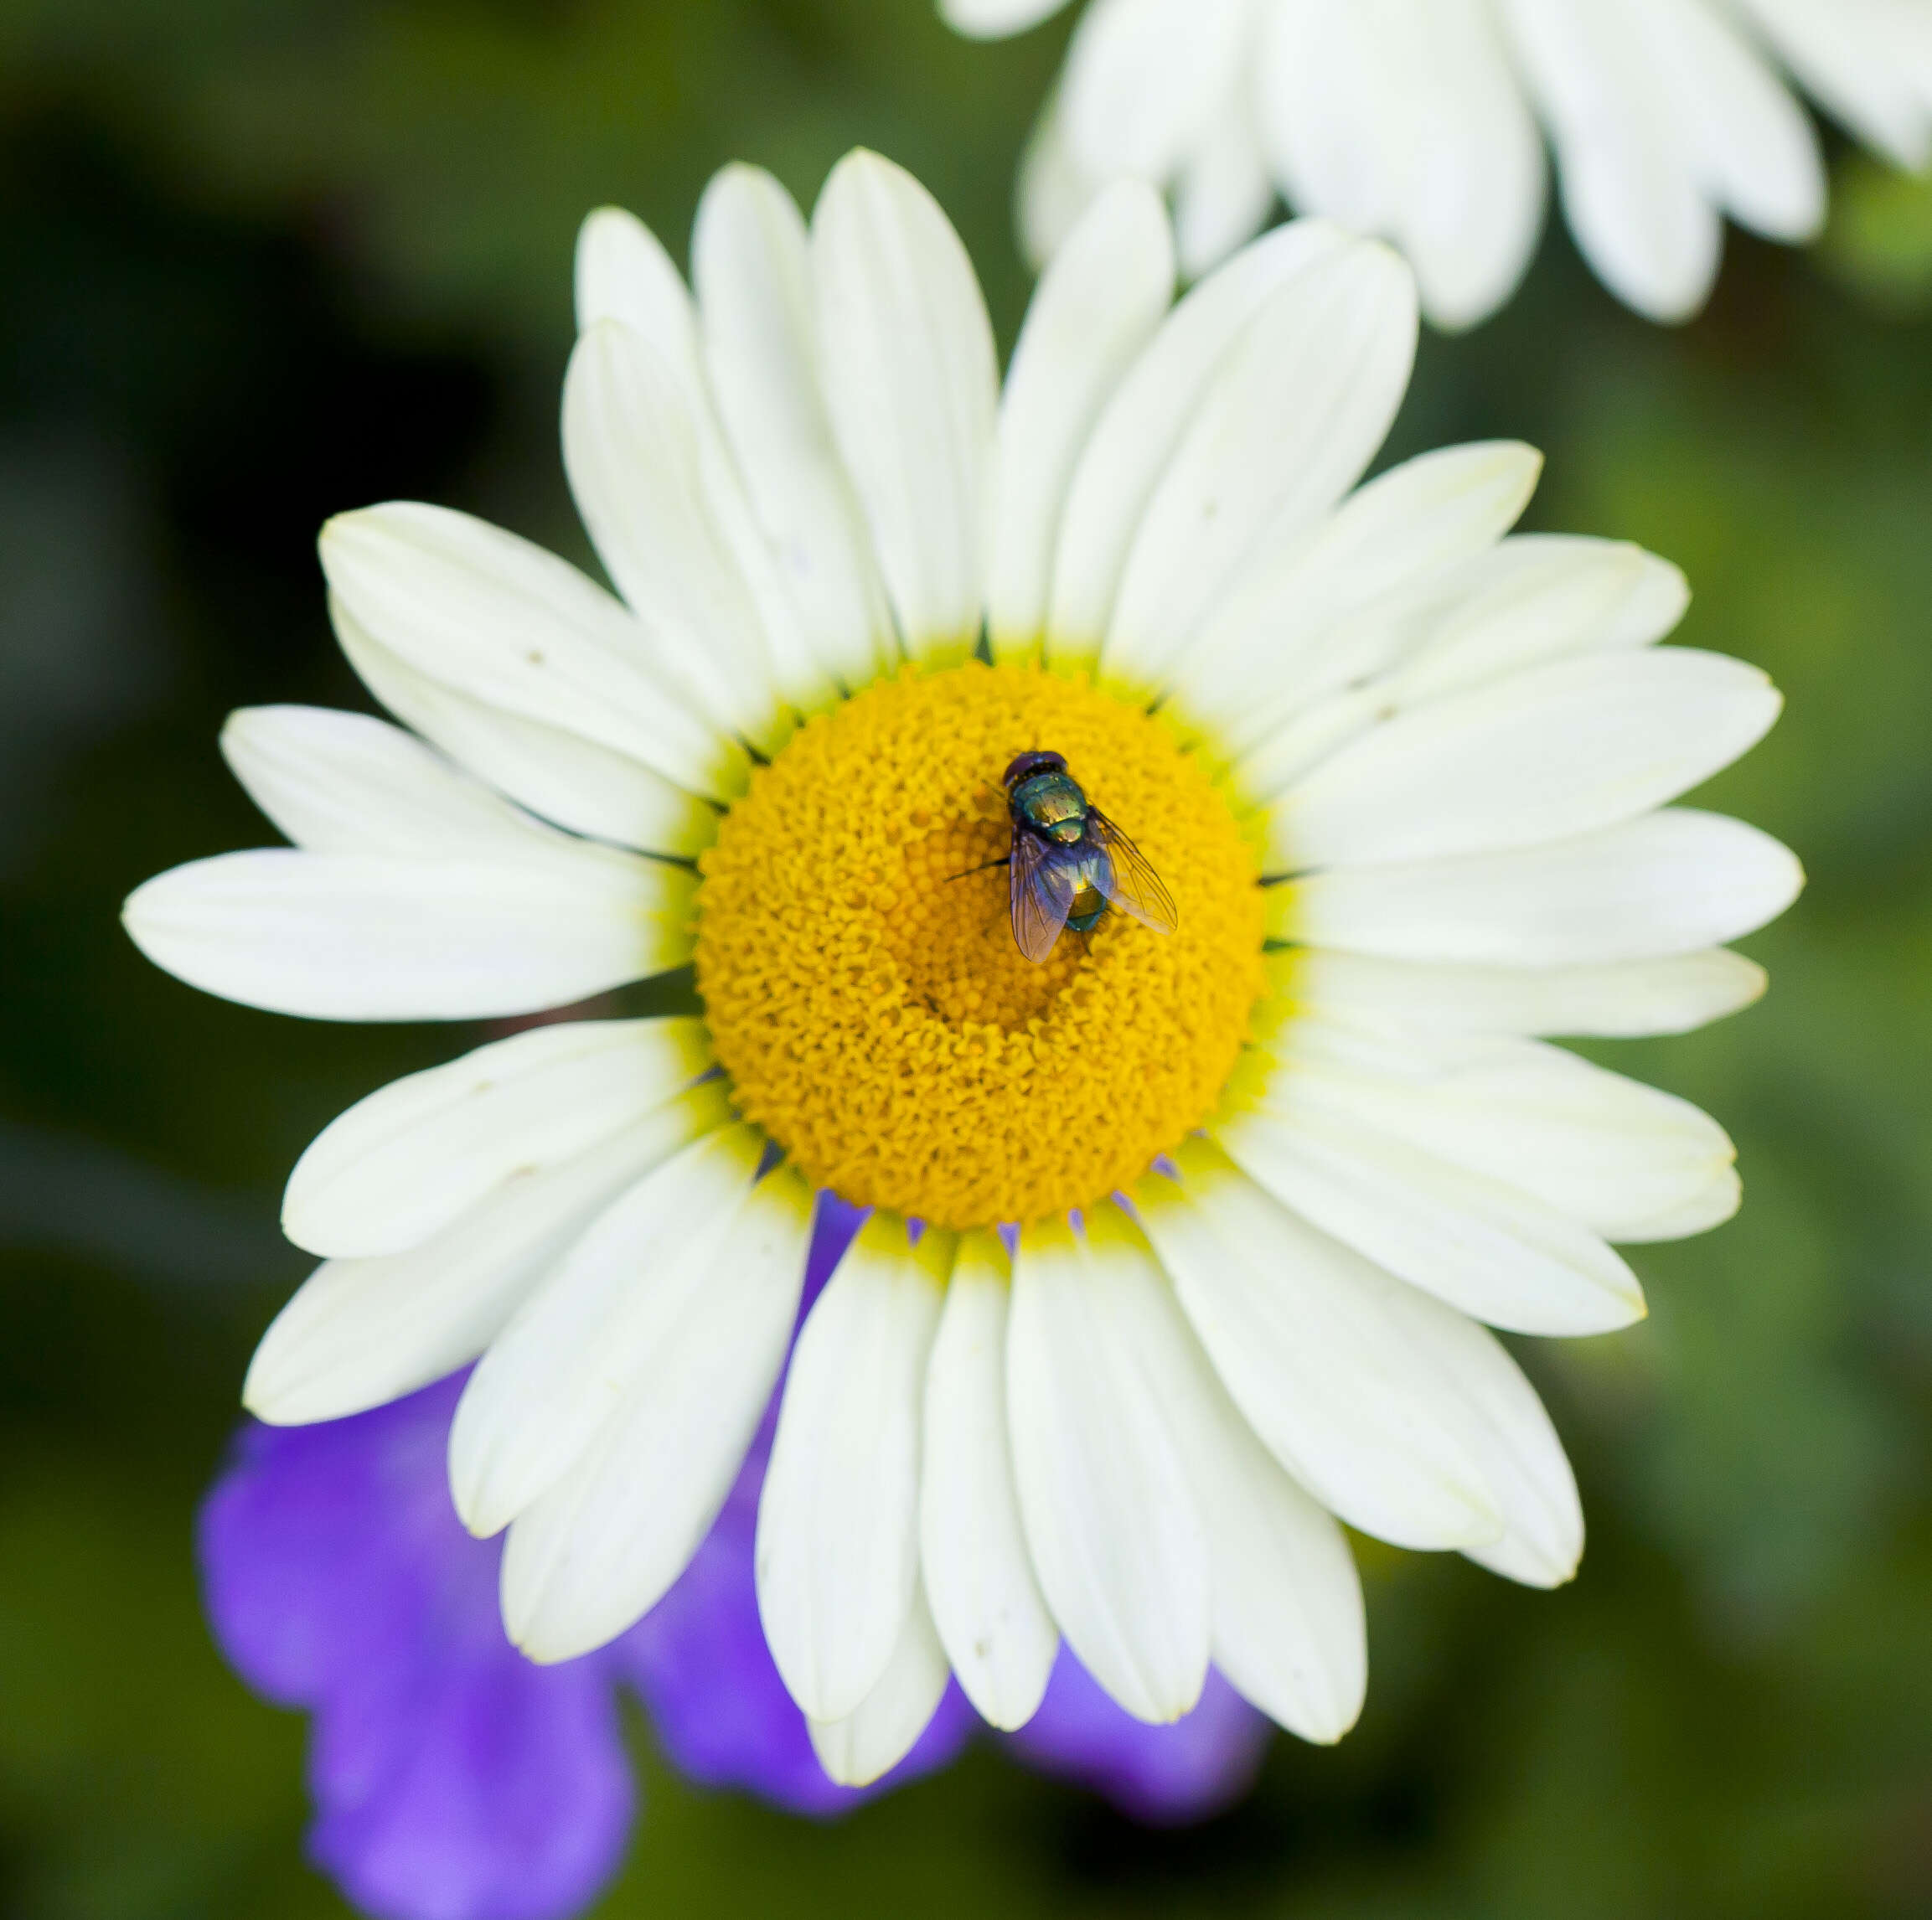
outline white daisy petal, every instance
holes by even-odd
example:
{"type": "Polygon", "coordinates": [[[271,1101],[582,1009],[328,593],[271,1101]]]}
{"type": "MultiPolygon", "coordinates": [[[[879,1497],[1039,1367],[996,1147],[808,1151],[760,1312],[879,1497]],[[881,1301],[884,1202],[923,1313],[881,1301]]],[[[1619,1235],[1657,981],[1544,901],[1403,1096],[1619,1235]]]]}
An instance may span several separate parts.
{"type": "Polygon", "coordinates": [[[948,23],[962,34],[978,38],[997,39],[1023,32],[1060,11],[1067,0],[941,0],[941,11],[948,23]]]}
{"type": "Polygon", "coordinates": [[[782,1167],[751,1190],[708,1262],[659,1268],[636,1284],[656,1292],[654,1337],[633,1375],[624,1402],[581,1458],[511,1523],[502,1567],[503,1614],[510,1638],[536,1661],[565,1661],[608,1643],[655,1604],[687,1566],[728,1495],[782,1369],[799,1299],[814,1220],[812,1192],[797,1173],[782,1167]],[[666,1297],[682,1280],[682,1298],[666,1297]]]}
{"type": "Polygon", "coordinates": [[[851,1714],[836,1721],[808,1721],[813,1748],[829,1778],[849,1788],[865,1787],[880,1778],[906,1757],[931,1721],[943,1696],[949,1674],[948,1661],[922,1593],[916,1588],[899,1639],[886,1667],[867,1695],[851,1714]]]}
{"type": "Polygon", "coordinates": [[[1031,1718],[1044,1693],[1060,1640],[1028,1559],[1009,1443],[1005,1381],[1010,1270],[1004,1251],[993,1236],[980,1232],[961,1243],[927,1370],[920,1503],[922,1560],[926,1589],[940,1639],[965,1692],[984,1718],[997,1727],[1015,1729],[1031,1718]]]}
{"type": "Polygon", "coordinates": [[[752,1189],[763,1143],[752,1128],[737,1125],[712,1131],[655,1167],[591,1224],[493,1344],[464,1390],[450,1433],[450,1484],[458,1514],[473,1534],[493,1535],[553,1487],[626,1404],[634,1386],[670,1340],[752,1189]]]}
{"type": "Polygon", "coordinates": [[[284,706],[240,710],[230,715],[221,734],[222,751],[237,778],[269,819],[297,846],[321,854],[521,858],[553,839],[547,832],[402,730],[370,716],[328,709],[284,706]]]}
{"type": "Polygon", "coordinates": [[[1043,641],[1055,542],[1069,480],[1102,408],[1166,312],[1174,288],[1173,241],[1165,210],[1151,188],[1122,182],[1096,202],[1051,264],[1030,307],[1013,358],[1000,413],[988,594],[989,634],[995,658],[1038,657],[1043,641]]]}
{"type": "Polygon", "coordinates": [[[1452,448],[1418,457],[1375,478],[1299,539],[1257,557],[1208,621],[1183,664],[1175,699],[1187,717],[1226,742],[1247,740],[1257,731],[1257,713],[1273,714],[1320,679],[1322,639],[1346,619],[1490,550],[1520,516],[1542,472],[1542,456],[1519,442],[1496,442],[1452,448]]]}
{"type": "MultiPolygon", "coordinates": [[[[1702,307],[1719,266],[1723,214],[1786,242],[1811,240],[1821,227],[1826,188],[1816,131],[1777,59],[1855,137],[1911,172],[1932,162],[1932,18],[1923,0],[1089,0],[1021,170],[1020,223],[1029,256],[1043,262],[1093,194],[1119,178],[1143,178],[1174,196],[1185,270],[1200,273],[1265,220],[1272,183],[1296,210],[1397,245],[1416,269],[1425,312],[1450,331],[1480,323],[1511,296],[1535,255],[1549,178],[1538,119],[1556,149],[1563,203],[1580,249],[1617,297],[1655,320],[1681,321],[1702,307]]],[[[1045,0],[941,0],[960,31],[989,38],[1031,23],[1045,0]]]]}
{"type": "Polygon", "coordinates": [[[1688,588],[1678,570],[1625,543],[1547,535],[1515,535],[1476,554],[1461,567],[1413,574],[1391,591],[1324,629],[1273,677],[1273,694],[1227,725],[1227,742],[1239,750],[1238,781],[1244,793],[1257,802],[1279,794],[1344,744],[1410,707],[1503,680],[1539,664],[1584,653],[1635,650],[1651,645],[1675,627],[1688,602],[1688,588]]]}
{"type": "Polygon", "coordinates": [[[1329,0],[1282,0],[1268,10],[1260,57],[1261,125],[1289,199],[1365,234],[1376,234],[1400,244],[1416,266],[1425,308],[1439,326],[1463,328],[1485,317],[1512,293],[1532,254],[1542,219],[1545,171],[1539,137],[1500,41],[1490,0],[1390,0],[1373,8],[1332,5],[1329,0]]]}
{"type": "Polygon", "coordinates": [[[1743,1200],[1742,1181],[1734,1166],[1728,1164],[1710,1168],[1703,1183],[1671,1206],[1650,1215],[1628,1221],[1619,1228],[1618,1238],[1626,1245],[1661,1242],[1698,1236],[1727,1222],[1738,1213],[1743,1200]]]}
{"type": "Polygon", "coordinates": [[[1626,1265],[1600,1236],[1521,1188],[1356,1123],[1310,1099],[1293,1112],[1260,1109],[1223,1120],[1212,1129],[1217,1143],[1261,1188],[1329,1236],[1400,1279],[1467,1314],[1511,1330],[1557,1336],[1594,1334],[1627,1327],[1645,1314],[1641,1289],[1626,1265]]]}
{"type": "Polygon", "coordinates": [[[896,661],[899,649],[863,517],[838,454],[817,371],[819,354],[808,244],[804,222],[790,195],[767,173],[737,164],[715,175],[702,199],[693,237],[693,276],[699,298],[703,356],[721,419],[752,503],[817,656],[850,687],[857,687],[896,661]]]}
{"type": "Polygon", "coordinates": [[[760,1505],[756,1555],[759,1608],[773,1658],[791,1695],[811,1720],[840,1721],[856,1712],[881,1678],[899,1644],[917,1585],[920,1425],[925,1375],[953,1249],[951,1236],[932,1231],[908,1249],[902,1223],[876,1215],[864,1229],[808,1318],[793,1354],[760,1505]]]}
{"type": "Polygon", "coordinates": [[[265,1334],[249,1369],[243,1401],[256,1417],[276,1424],[300,1424],[346,1417],[410,1393],[477,1358],[556,1260],[606,1205],[656,1164],[730,1117],[722,1087],[715,1084],[693,1090],[577,1158],[528,1181],[512,1182],[429,1241],[398,1255],[327,1262],[298,1290],[265,1334]]]}
{"type": "Polygon", "coordinates": [[[1720,816],[1677,808],[1574,839],[1516,851],[1318,874],[1269,890],[1270,937],[1391,959],[1531,968],[1661,958],[1725,942],[1761,926],[1788,907],[1803,886],[1803,872],[1788,849],[1754,828],[1720,816]]]}
{"type": "Polygon", "coordinates": [[[1224,108],[1240,69],[1248,37],[1250,0],[1093,0],[1077,28],[1068,54],[1062,105],[1070,145],[1087,171],[1103,179],[1122,175],[1159,181],[1170,174],[1224,108]]]}
{"type": "Polygon", "coordinates": [[[1339,229],[1304,219],[1279,229],[1242,251],[1180,301],[1118,386],[1094,429],[1070,485],[1056,553],[1049,624],[1055,661],[1077,662],[1098,658],[1134,534],[1179,442],[1200,411],[1204,394],[1254,317],[1279,288],[1313,264],[1341,253],[1351,244],[1339,229]]]}
{"type": "Polygon", "coordinates": [[[691,1085],[710,1066],[710,1047],[699,1021],[683,1019],[590,1022],[544,1026],[478,1049],[458,1060],[394,1081],[348,1110],[321,1133],[297,1162],[285,1193],[282,1226],[294,1244],[332,1258],[400,1252],[426,1240],[506,1185],[535,1179],[619,1131],[691,1085]]]}
{"type": "Polygon", "coordinates": [[[1064,122],[1056,93],[1050,96],[1021,153],[1015,195],[1016,214],[1022,250],[1036,273],[1043,269],[1104,183],[1088,179],[1066,143],[1064,122]]]}
{"type": "Polygon", "coordinates": [[[1689,1032],[1747,1007],[1762,997],[1768,982],[1762,968],[1722,947],[1657,960],[1530,969],[1504,967],[1434,966],[1306,948],[1273,957],[1282,988],[1299,1008],[1345,1024],[1463,1032],[1625,1038],[1689,1032]]]}
{"type": "Polygon", "coordinates": [[[1268,1450],[1303,1486],[1348,1524],[1399,1545],[1433,1550],[1480,1544],[1500,1538],[1502,1520],[1480,1462],[1480,1439],[1463,1383],[1443,1363],[1438,1341],[1443,1323],[1462,1317],[1389,1275],[1279,1205],[1204,1140],[1188,1141],[1174,1156],[1184,1176],[1178,1184],[1155,1175],[1134,1190],[1138,1215],[1225,1387],[1268,1450]]]}
{"type": "Polygon", "coordinates": [[[1627,1229],[1696,1203],[1733,1164],[1736,1151],[1721,1127],[1687,1102],[1595,1066],[1565,1050],[1529,1040],[1406,1036],[1396,1042],[1366,1038],[1307,1019],[1282,1036],[1263,1097],[1271,1112],[1301,1120],[1335,1120],[1408,1143],[1428,1155],[1516,1188],[1610,1240],[1625,1239],[1627,1229]]]}
{"type": "Polygon", "coordinates": [[[416,503],[396,503],[336,516],[323,528],[320,551],[333,600],[362,633],[432,680],[488,704],[568,731],[637,760],[695,792],[727,800],[742,790],[748,767],[742,749],[695,712],[665,676],[647,632],[617,601],[575,569],[541,549],[472,517],[416,503]]]}
{"type": "Polygon", "coordinates": [[[1545,844],[1614,825],[1673,800],[1747,751],[1775,722],[1782,701],[1763,672],[1722,656],[1674,648],[1567,660],[1401,714],[1341,749],[1269,808],[1266,862],[1271,871],[1386,864],[1545,844]]]}
{"type": "Polygon", "coordinates": [[[1206,1535],[1166,1419],[1140,1370],[1129,1325],[1136,1295],[1160,1283],[1145,1259],[1080,1240],[1064,1225],[1029,1226],[1016,1261],[1008,1343],[1008,1405],[1016,1483],[1034,1568],[1060,1630],[1088,1671],[1129,1714],[1155,1724],[1180,1719],[1198,1700],[1210,1657],[1211,1608],[1206,1535]]]}
{"type": "Polygon", "coordinates": [[[1518,59],[1557,151],[1563,202],[1578,245],[1613,292],[1642,314],[1666,323],[1686,318],[1704,303],[1717,271],[1721,243],[1720,219],[1701,190],[1696,153],[1647,58],[1639,0],[1500,0],[1518,59]]]}
{"type": "MultiPolygon", "coordinates": [[[[631,574],[653,597],[633,604],[671,607],[670,625],[705,631],[720,617],[738,622],[747,602],[760,647],[737,640],[738,651],[761,653],[768,662],[777,692],[803,712],[830,705],[836,690],[819,663],[754,514],[720,424],[692,296],[660,242],[633,215],[607,208],[589,216],[580,235],[577,264],[577,319],[581,333],[611,321],[647,347],[657,368],[671,374],[681,390],[681,415],[695,441],[700,529],[695,545],[682,544],[690,530],[674,514],[664,514],[661,494],[653,490],[651,504],[662,523],[647,529],[653,543],[660,534],[669,549],[653,544],[623,550],[631,574]],[[690,570],[678,574],[670,555],[681,555],[690,570]]],[[[619,534],[635,541],[643,529],[627,524],[619,534]]]]}
{"type": "Polygon", "coordinates": [[[127,900],[123,919],[132,937],[150,959],[190,984],[244,1004],[321,1019],[402,1020],[504,1017],[566,1005],[679,964],[690,955],[693,875],[602,849],[560,847],[544,857],[516,860],[387,859],[271,849],[232,854],[189,864],[147,881],[127,900]]]}
{"type": "Polygon", "coordinates": [[[985,524],[999,383],[992,331],[974,272],[956,233],[924,188],[891,163],[862,151],[843,160],[828,181],[813,219],[812,256],[824,382],[837,442],[858,491],[907,652],[919,660],[963,659],[973,650],[981,627],[985,524]]]}
{"type": "Polygon", "coordinates": [[[1277,796],[1348,742],[1413,706],[1503,680],[1542,663],[1583,653],[1636,650],[1651,645],[1674,628],[1689,601],[1680,570],[1625,543],[1547,535],[1515,535],[1456,566],[1416,575],[1305,638],[1269,677],[1271,694],[1222,724],[1223,747],[1235,749],[1238,787],[1253,803],[1277,796]]]}
{"type": "Polygon", "coordinates": [[[1442,620],[1428,630],[1417,654],[1403,664],[1395,691],[1405,704],[1463,690],[1550,660],[1586,653],[1639,649],[1654,644],[1676,628],[1689,602],[1689,588],[1679,569],[1627,542],[1533,534],[1511,537],[1473,565],[1442,620]]]}
{"type": "Polygon", "coordinates": [[[1826,182],[1822,159],[1811,121],[1780,79],[1706,0],[1650,1],[1643,17],[1652,68],[1661,86],[1673,96],[1676,116],[1694,153],[1704,189],[1741,223],[1773,238],[1795,242],[1815,238],[1825,214],[1826,182]]]}
{"type": "Polygon", "coordinates": [[[1105,644],[1108,673],[1155,690],[1251,555],[1301,533],[1356,482],[1385,436],[1407,385],[1415,346],[1417,321],[1413,275],[1397,257],[1377,244],[1357,243],[1300,272],[1258,312],[1203,395],[1199,413],[1167,463],[1132,542],[1105,644]]]}
{"type": "MultiPolygon", "coordinates": [[[[1271,1458],[1228,1398],[1163,1278],[1160,1284],[1132,1289],[1124,1298],[1127,1328],[1148,1382],[1170,1422],[1205,1528],[1211,1569],[1213,1661],[1245,1697],[1304,1739],[1332,1743],[1355,1724],[1366,1684],[1366,1647],[1361,1593],[1351,1553],[1336,1523],[1271,1458]]],[[[1128,1243],[1145,1257],[1139,1236],[1108,1208],[1089,1226],[1093,1236],[1128,1243]]]]}
{"type": "Polygon", "coordinates": [[[1400,1545],[1454,1546],[1511,1577],[1552,1586],[1571,1576],[1582,1548],[1582,1524],[1573,1477],[1540,1403],[1501,1344],[1474,1321],[1397,1280],[1274,1203],[1206,1142],[1193,1140],[1175,1154],[1182,1180],[1145,1179],[1134,1194],[1144,1226],[1175,1283],[1180,1302],[1232,1398],[1277,1459],[1343,1520],[1400,1545]]]}
{"type": "Polygon", "coordinates": [[[1502,1345],[1485,1329],[1459,1315],[1445,1314],[1435,1332],[1439,1361],[1454,1375],[1475,1419],[1480,1463],[1505,1524],[1500,1539],[1463,1548],[1467,1558],[1526,1585],[1553,1588],[1573,1577],[1583,1549],[1583,1520],[1574,1477],[1553,1426],[1534,1390],[1502,1345]]]}
{"type": "Polygon", "coordinates": [[[1922,171],[1932,159],[1932,23],[1912,0],[1841,0],[1822,8],[1813,0],[1735,0],[1829,112],[1867,142],[1908,170],[1922,171]]]}
{"type": "Polygon", "coordinates": [[[779,675],[753,590],[708,497],[705,442],[710,425],[675,369],[645,338],[619,322],[604,319],[581,335],[566,375],[563,414],[565,457],[573,495],[610,577],[654,638],[678,684],[715,725],[767,747],[781,736],[779,675]]]}
{"type": "Polygon", "coordinates": [[[703,395],[695,317],[684,280],[660,241],[641,221],[624,209],[608,206],[591,212],[580,229],[575,264],[576,322],[581,333],[607,320],[618,322],[648,343],[673,373],[681,379],[694,402],[703,395]]]}
{"type": "Polygon", "coordinates": [[[1275,203],[1275,189],[1253,128],[1239,111],[1222,115],[1188,157],[1174,185],[1174,229],[1178,257],[1184,274],[1192,280],[1211,271],[1265,225],[1275,203]]]}
{"type": "Polygon", "coordinates": [[[336,606],[335,626],[345,657],[373,694],[417,733],[533,813],[567,829],[617,844],[669,855],[695,856],[715,840],[719,815],[715,808],[629,755],[442,684],[371,639],[345,608],[336,606]]]}

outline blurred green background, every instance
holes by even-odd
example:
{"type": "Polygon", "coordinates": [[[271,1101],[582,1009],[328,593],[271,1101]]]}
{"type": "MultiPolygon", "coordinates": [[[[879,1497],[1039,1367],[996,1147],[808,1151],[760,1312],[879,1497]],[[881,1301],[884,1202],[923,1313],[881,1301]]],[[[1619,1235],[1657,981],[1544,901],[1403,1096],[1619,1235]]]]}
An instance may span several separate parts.
{"type": "MultiPolygon", "coordinates": [[[[468,1045],[463,1033],[308,1025],[216,1004],[147,968],[117,932],[121,897],[161,867],[269,837],[220,766],[214,732],[231,706],[286,699],[364,705],[328,635],[312,539],[328,512],[400,494],[444,500],[581,554],[555,447],[576,223],[596,203],[629,204],[679,250],[703,180],[730,157],[767,163],[808,201],[838,153],[862,140],[911,165],[967,236],[1007,342],[1027,291],[1007,218],[1014,158],[1064,43],[1065,24],[995,49],[952,40],[915,0],[6,0],[0,6],[0,1911],[37,1920],[339,1913],[300,1858],[302,1723],[253,1701],[221,1666],[199,1620],[189,1525],[230,1427],[250,1344],[304,1267],[274,1227],[285,1171],[324,1121],[377,1083],[468,1045]]],[[[684,1788],[648,1756],[647,1819],[609,1913],[1188,1914],[1493,1920],[1932,1914],[1932,193],[1842,153],[1833,233],[1810,255],[1733,240],[1718,301],[1694,327],[1662,333],[1616,309],[1552,236],[1522,297],[1473,339],[1429,341],[1391,455],[1459,438],[1521,434],[1550,455],[1532,524],[1636,538],[1686,566],[1698,596],[1681,637],[1764,663],[1791,700],[1777,734],[1709,796],[1790,841],[1813,875],[1800,907],[1752,945],[1775,978],[1768,1004],[1693,1040],[1602,1052],[1715,1111],[1739,1139],[1749,1198],[1741,1220],[1702,1241],[1639,1252],[1655,1314],[1630,1334],[1530,1353],[1576,1457],[1594,1532],[1582,1578],[1556,1597],[1523,1592],[1455,1561],[1380,1555],[1370,1563],[1373,1683],[1361,1727],[1334,1752],[1279,1741],[1254,1799],[1203,1830],[1153,1835],[991,1753],[826,1830],[684,1788]]]]}

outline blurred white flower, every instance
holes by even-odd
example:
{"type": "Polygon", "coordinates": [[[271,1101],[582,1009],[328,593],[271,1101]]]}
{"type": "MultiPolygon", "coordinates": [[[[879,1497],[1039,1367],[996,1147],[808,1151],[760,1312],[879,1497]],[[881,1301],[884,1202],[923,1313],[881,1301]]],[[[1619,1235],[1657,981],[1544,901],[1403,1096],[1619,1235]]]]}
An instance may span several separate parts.
{"type": "MultiPolygon", "coordinates": [[[[1148,178],[1172,194],[1184,267],[1202,273],[1263,225],[1277,192],[1294,207],[1398,244],[1413,261],[1430,320],[1452,330],[1485,320],[1508,299],[1532,257],[1545,215],[1544,134],[1555,151],[1563,210],[1581,250],[1619,300],[1659,322],[1687,319],[1707,298],[1719,264],[1723,217],[1786,243],[1815,237],[1826,204],[1819,142],[1794,84],[1862,142],[1914,172],[1932,163],[1932,0],[1092,0],[1077,27],[1060,83],[1025,162],[1020,196],[1023,238],[1036,262],[1051,252],[1098,187],[1122,175],[1148,178]]],[[[1013,34],[1057,12],[1065,0],[940,0],[952,25],[979,38],[1013,34]]]]}

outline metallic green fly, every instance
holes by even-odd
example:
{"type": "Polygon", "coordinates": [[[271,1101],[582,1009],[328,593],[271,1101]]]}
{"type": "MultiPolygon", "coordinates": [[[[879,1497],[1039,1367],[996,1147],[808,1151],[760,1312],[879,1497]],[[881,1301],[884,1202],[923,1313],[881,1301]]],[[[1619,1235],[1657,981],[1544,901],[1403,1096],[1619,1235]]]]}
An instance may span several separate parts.
{"type": "Polygon", "coordinates": [[[1013,936],[1022,955],[1036,964],[1046,962],[1065,926],[1084,933],[1111,907],[1127,913],[1158,933],[1170,934],[1178,924],[1177,909],[1167,889],[1128,837],[1088,801],[1058,752],[1036,750],[1015,758],[1003,777],[1013,831],[1008,861],[1010,868],[1010,901],[1013,936]]]}

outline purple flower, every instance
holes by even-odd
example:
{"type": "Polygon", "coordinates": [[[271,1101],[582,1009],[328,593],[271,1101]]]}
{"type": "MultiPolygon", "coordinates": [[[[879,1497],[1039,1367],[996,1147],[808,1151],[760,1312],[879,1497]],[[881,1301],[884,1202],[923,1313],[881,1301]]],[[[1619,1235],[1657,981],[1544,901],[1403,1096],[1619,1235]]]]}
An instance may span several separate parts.
{"type": "Polygon", "coordinates": [[[443,1452],[460,1378],[355,1418],[300,1429],[249,1426],[201,1514],[200,1546],[209,1611],[217,1639],[245,1680],[268,1699],[316,1713],[308,1776],[318,1812],[309,1843],[312,1856],[359,1906],[398,1920],[550,1920],[586,1904],[618,1864],[635,1797],[617,1722],[611,1649],[560,1668],[537,1669],[509,1645],[496,1611],[497,1545],[473,1541],[457,1522],[447,1495],[443,1452]]]}
{"type": "MultiPolygon", "coordinates": [[[[201,1514],[199,1548],[214,1636],[244,1680],[269,1700],[314,1714],[309,1773],[317,1812],[309,1851],[353,1902],[386,1920],[561,1920],[589,1903],[620,1861],[636,1802],[616,1707],[622,1685],[640,1695],[668,1758],[696,1783],[746,1790],[793,1812],[826,1817],[948,1763],[979,1723],[955,1684],[907,1760],[874,1787],[858,1793],[829,1782],[767,1650],[756,1605],[752,1541],[772,1419],[769,1417],[710,1536],[677,1584],[645,1618],[608,1648],[555,1667],[531,1665],[505,1639],[497,1606],[499,1542],[473,1540],[457,1520],[447,1485],[447,1439],[462,1375],[391,1405],[342,1421],[297,1428],[247,1425],[201,1514]]],[[[1063,1649],[1040,1715],[1011,1743],[1030,1763],[1093,1787],[1137,1818],[1163,1824],[1201,1818],[1245,1789],[1265,1744],[1268,1724],[1215,1675],[1198,1709],[1175,1727],[1147,1728],[1124,1715],[1063,1649]]],[[[834,1202],[824,1210],[806,1287],[808,1305],[862,1217],[834,1202]]]]}

